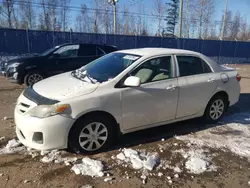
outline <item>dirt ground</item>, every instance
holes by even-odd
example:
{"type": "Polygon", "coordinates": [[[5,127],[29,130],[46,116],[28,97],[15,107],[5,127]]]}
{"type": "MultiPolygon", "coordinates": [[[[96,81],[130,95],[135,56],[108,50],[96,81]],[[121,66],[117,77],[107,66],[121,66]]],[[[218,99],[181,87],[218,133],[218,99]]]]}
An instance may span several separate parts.
{"type": "MultiPolygon", "coordinates": [[[[167,176],[173,177],[175,173],[169,169],[161,170],[164,175],[160,177],[156,175],[148,178],[146,184],[143,184],[140,173],[136,173],[133,169],[124,167],[113,163],[110,157],[119,153],[119,148],[130,147],[134,149],[145,149],[149,151],[156,151],[163,138],[165,139],[164,143],[168,147],[160,154],[160,158],[168,158],[172,149],[180,149],[184,147],[184,143],[175,139],[174,135],[188,134],[205,128],[197,124],[196,120],[192,120],[164,126],[134,133],[123,136],[117,142],[116,146],[107,152],[91,156],[90,157],[94,159],[99,159],[106,162],[109,167],[109,172],[115,180],[108,182],[103,182],[104,178],[93,178],[88,176],[76,175],[71,171],[69,166],[52,163],[41,163],[39,156],[34,158],[28,155],[22,153],[18,154],[0,155],[0,188],[8,187],[9,188],[28,188],[39,187],[52,188],[57,187],[74,188],[83,187],[87,185],[103,188],[108,187],[132,188],[147,187],[151,188],[164,187],[181,187],[186,188],[190,187],[194,188],[203,187],[212,188],[216,187],[237,188],[250,187],[248,183],[250,180],[250,163],[246,158],[238,156],[228,151],[215,150],[216,156],[214,160],[215,164],[220,167],[216,171],[206,172],[197,175],[184,171],[180,173],[178,178],[172,178],[172,183],[168,183],[167,176]],[[27,183],[23,182],[28,179],[27,183]],[[129,179],[125,178],[129,175],[129,179]]],[[[0,137],[5,136],[5,140],[0,141],[0,148],[5,146],[7,141],[15,137],[13,117],[13,113],[16,100],[24,88],[24,86],[19,86],[8,83],[3,77],[0,77],[0,118],[9,117],[10,119],[3,121],[0,120],[0,137]]],[[[250,65],[237,65],[238,71],[242,75],[241,86],[241,95],[239,103],[230,109],[227,113],[232,114],[238,112],[250,112],[250,65]]],[[[174,164],[179,162],[178,157],[170,158],[174,164]]],[[[69,156],[77,156],[74,154],[68,153],[69,156]]],[[[87,157],[78,155],[77,157],[87,157]]],[[[158,174],[156,170],[152,172],[158,174]]]]}

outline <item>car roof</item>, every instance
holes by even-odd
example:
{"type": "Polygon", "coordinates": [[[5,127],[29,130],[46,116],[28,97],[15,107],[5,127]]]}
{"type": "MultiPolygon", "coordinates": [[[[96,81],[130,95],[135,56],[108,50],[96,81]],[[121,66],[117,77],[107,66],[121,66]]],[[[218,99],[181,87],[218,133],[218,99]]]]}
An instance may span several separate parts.
{"type": "Polygon", "coordinates": [[[198,55],[200,55],[201,54],[193,51],[184,50],[180,49],[164,48],[138,48],[136,49],[132,49],[117,51],[119,52],[132,54],[137,55],[144,56],[161,55],[180,54],[198,55]]]}
{"type": "Polygon", "coordinates": [[[192,55],[200,57],[208,63],[209,63],[215,72],[219,72],[221,70],[221,66],[213,60],[210,58],[200,53],[192,51],[180,49],[162,48],[138,48],[136,49],[132,49],[117,51],[114,53],[118,52],[132,54],[142,56],[145,58],[152,57],[150,56],[164,55],[179,54],[188,55],[192,55]]]}
{"type": "Polygon", "coordinates": [[[117,47],[113,45],[101,44],[87,43],[64,43],[56,46],[60,46],[75,45],[92,45],[99,46],[108,47],[117,48],[117,47]]]}

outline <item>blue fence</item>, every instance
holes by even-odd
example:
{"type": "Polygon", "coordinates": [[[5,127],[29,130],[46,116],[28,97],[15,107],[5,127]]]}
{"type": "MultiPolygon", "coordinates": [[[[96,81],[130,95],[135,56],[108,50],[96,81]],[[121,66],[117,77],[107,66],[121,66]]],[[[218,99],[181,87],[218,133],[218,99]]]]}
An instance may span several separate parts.
{"type": "Polygon", "coordinates": [[[142,36],[111,35],[101,34],[81,33],[42,31],[24,30],[4,29],[0,29],[0,54],[11,55],[17,55],[35,53],[39,53],[44,51],[58,44],[75,42],[92,43],[116,45],[120,49],[124,49],[146,47],[158,47],[175,48],[191,50],[199,52],[211,57],[221,63],[248,63],[250,58],[250,43],[248,42],[227,41],[211,40],[187,39],[180,39],[160,37],[142,36]]]}

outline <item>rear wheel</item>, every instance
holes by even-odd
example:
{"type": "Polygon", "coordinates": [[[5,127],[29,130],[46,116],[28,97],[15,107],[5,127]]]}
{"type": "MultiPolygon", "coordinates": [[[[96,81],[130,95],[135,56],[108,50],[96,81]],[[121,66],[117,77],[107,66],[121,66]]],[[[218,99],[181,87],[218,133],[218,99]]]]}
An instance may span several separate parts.
{"type": "Polygon", "coordinates": [[[116,125],[114,121],[112,121],[109,117],[101,116],[94,116],[90,115],[78,120],[72,128],[72,129],[69,134],[69,146],[74,152],[79,153],[84,153],[91,154],[106,150],[111,144],[116,133],[115,128],[116,125]]]}
{"type": "Polygon", "coordinates": [[[24,81],[24,83],[28,86],[32,85],[42,80],[43,78],[44,80],[44,78],[41,73],[37,72],[31,72],[33,73],[29,73],[25,76],[24,81]]]}
{"type": "Polygon", "coordinates": [[[226,101],[224,97],[219,95],[214,97],[209,101],[209,102],[206,108],[205,112],[204,117],[206,121],[206,122],[211,123],[215,123],[221,118],[224,113],[226,109],[226,101]]]}

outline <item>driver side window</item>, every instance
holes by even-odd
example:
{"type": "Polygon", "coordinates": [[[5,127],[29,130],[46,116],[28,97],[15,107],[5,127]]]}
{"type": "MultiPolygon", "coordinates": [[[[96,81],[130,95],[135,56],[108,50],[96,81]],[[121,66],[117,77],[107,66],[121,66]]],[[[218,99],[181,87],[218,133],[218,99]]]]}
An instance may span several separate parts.
{"type": "Polygon", "coordinates": [[[141,65],[131,72],[130,76],[135,76],[140,78],[142,84],[152,82],[169,79],[170,78],[172,78],[172,71],[171,56],[164,56],[166,57],[161,57],[152,59],[147,61],[141,65]]]}
{"type": "Polygon", "coordinates": [[[55,51],[54,54],[59,54],[61,58],[70,57],[77,57],[78,55],[79,45],[71,45],[67,46],[64,46],[55,51]]]}

